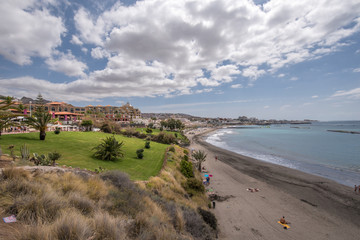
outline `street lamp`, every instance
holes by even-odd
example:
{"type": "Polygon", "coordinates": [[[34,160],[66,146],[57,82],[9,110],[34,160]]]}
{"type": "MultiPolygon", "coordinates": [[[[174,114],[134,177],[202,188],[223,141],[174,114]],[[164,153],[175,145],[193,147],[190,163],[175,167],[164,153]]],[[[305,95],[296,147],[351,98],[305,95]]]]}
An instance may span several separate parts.
{"type": "Polygon", "coordinates": [[[30,103],[30,118],[32,115],[31,105],[32,101],[28,102],[30,103]]]}

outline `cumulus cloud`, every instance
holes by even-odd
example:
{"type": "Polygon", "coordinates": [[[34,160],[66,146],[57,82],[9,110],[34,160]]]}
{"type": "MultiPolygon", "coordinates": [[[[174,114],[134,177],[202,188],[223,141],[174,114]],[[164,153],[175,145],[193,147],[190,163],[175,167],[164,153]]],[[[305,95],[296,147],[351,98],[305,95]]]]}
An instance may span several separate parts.
{"type": "Polygon", "coordinates": [[[291,76],[290,81],[296,81],[300,78],[296,77],[292,77],[291,76]]]}
{"type": "Polygon", "coordinates": [[[51,70],[63,73],[69,76],[83,76],[85,75],[84,71],[88,68],[86,64],[82,62],[77,60],[74,55],[70,52],[66,53],[61,53],[59,52],[46,60],[45,62],[49,67],[51,70]]]}
{"type": "Polygon", "coordinates": [[[354,72],[360,72],[360,68],[357,68],[352,71],[354,72]]]}
{"type": "Polygon", "coordinates": [[[243,88],[242,84],[233,84],[235,85],[231,85],[231,88],[243,88]]]}
{"type": "Polygon", "coordinates": [[[100,47],[96,47],[91,50],[91,56],[96,59],[98,59],[110,57],[110,55],[107,51],[100,47]]]}
{"type": "Polygon", "coordinates": [[[311,98],[315,99],[320,97],[317,95],[313,95],[311,98]]]}
{"type": "MultiPolygon", "coordinates": [[[[82,74],[86,68],[85,64],[73,58],[74,69],[63,67],[61,71],[71,76],[83,76],[79,80],[64,84],[63,89],[73,91],[69,86],[83,89],[76,94],[87,97],[100,98],[104,96],[170,96],[195,93],[194,88],[199,87],[215,88],[225,83],[229,83],[240,76],[248,78],[250,87],[260,77],[269,73],[273,74],[285,66],[321,57],[337,50],[344,45],[343,40],[360,30],[360,6],[356,0],[350,0],[344,5],[342,0],[320,1],[305,0],[296,1],[271,0],[260,6],[256,5],[251,1],[216,0],[212,1],[198,1],[182,0],[176,1],[144,0],[128,6],[117,3],[103,12],[91,11],[81,6],[75,11],[74,22],[76,33],[72,38],[72,43],[92,47],[91,56],[96,59],[107,59],[107,64],[103,69],[91,70],[87,77],[82,74]]],[[[54,48],[61,44],[61,36],[65,31],[61,19],[53,16],[44,8],[28,11],[30,3],[9,0],[0,10],[5,19],[10,19],[12,24],[0,23],[0,54],[20,64],[29,64],[33,55],[47,57],[50,68],[60,70],[54,63],[63,63],[51,56],[54,48]],[[16,37],[13,45],[7,37],[12,34],[16,37]],[[45,38],[38,41],[34,36],[45,38]]],[[[62,56],[62,60],[70,60],[66,56],[62,56]]]]}
{"type": "Polygon", "coordinates": [[[82,41],[75,35],[73,35],[71,41],[70,42],[76,45],[81,45],[79,46],[83,45],[82,41]]]}
{"type": "Polygon", "coordinates": [[[350,99],[360,99],[360,88],[354,88],[356,89],[347,90],[349,91],[341,90],[337,91],[331,96],[332,98],[343,97],[350,99]]]}
{"type": "Polygon", "coordinates": [[[4,56],[7,59],[19,65],[27,65],[32,63],[31,58],[37,56],[46,58],[49,57],[54,49],[61,44],[61,36],[66,30],[61,18],[52,16],[50,12],[46,9],[47,1],[23,1],[3,0],[1,3],[0,14],[2,21],[0,21],[0,54],[4,56]]]}

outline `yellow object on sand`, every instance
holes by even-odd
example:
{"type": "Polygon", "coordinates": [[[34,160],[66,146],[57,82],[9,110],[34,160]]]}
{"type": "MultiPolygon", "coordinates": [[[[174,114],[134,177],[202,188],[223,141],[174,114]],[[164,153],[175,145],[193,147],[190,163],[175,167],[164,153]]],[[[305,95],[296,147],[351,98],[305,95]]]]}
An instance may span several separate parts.
{"type": "Polygon", "coordinates": [[[285,227],[289,229],[290,227],[290,226],[286,224],[282,224],[279,220],[278,223],[285,227]]]}

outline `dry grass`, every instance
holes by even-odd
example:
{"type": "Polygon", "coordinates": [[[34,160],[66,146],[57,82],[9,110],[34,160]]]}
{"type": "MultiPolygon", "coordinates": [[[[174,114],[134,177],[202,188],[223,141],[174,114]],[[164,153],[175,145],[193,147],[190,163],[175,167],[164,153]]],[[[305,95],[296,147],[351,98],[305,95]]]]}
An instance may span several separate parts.
{"type": "MultiPolygon", "coordinates": [[[[214,234],[196,211],[198,207],[207,208],[207,199],[204,193],[196,193],[192,198],[188,197],[181,184],[187,180],[178,170],[179,163],[183,154],[183,149],[175,146],[175,153],[170,157],[172,158],[157,177],[152,177],[146,182],[138,182],[139,187],[132,182],[126,174],[115,171],[109,171],[97,176],[85,178],[71,173],[56,174],[52,173],[34,173],[30,174],[22,169],[14,168],[5,169],[0,178],[0,213],[1,217],[15,214],[18,220],[17,224],[22,227],[16,228],[16,239],[32,239],[36,240],[61,239],[115,240],[120,239],[213,239],[214,234]]],[[[0,236],[8,236],[7,230],[3,227],[0,231],[0,236]]]]}

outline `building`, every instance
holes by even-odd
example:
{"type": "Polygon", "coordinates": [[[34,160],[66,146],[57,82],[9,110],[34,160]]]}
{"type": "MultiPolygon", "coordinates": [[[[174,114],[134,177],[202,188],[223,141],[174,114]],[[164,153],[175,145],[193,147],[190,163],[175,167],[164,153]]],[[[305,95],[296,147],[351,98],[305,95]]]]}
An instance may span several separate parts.
{"type": "MultiPolygon", "coordinates": [[[[95,118],[102,119],[107,119],[119,122],[130,122],[136,119],[141,118],[141,114],[140,110],[134,107],[128,103],[120,107],[107,105],[107,106],[98,105],[96,106],[89,105],[85,107],[77,107],[67,103],[63,102],[50,102],[45,104],[45,110],[52,114],[52,118],[58,118],[62,122],[69,124],[82,120],[85,114],[88,114],[95,118]]],[[[25,107],[24,114],[30,114],[35,111],[37,104],[33,104],[29,103],[24,105],[25,107]]]]}

